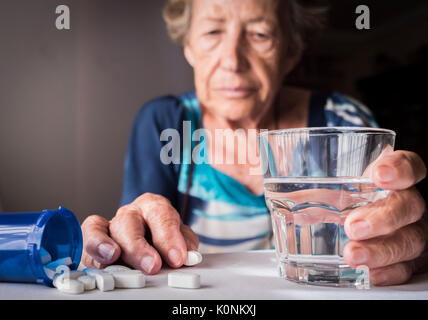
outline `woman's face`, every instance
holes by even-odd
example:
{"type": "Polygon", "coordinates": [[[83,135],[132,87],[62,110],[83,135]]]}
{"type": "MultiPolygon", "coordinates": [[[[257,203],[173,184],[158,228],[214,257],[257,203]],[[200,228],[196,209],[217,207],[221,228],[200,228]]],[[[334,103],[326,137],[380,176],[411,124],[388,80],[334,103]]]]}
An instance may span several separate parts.
{"type": "Polygon", "coordinates": [[[273,102],[284,76],[294,65],[296,59],[284,59],[288,47],[286,38],[280,27],[277,15],[278,0],[193,0],[192,21],[184,49],[186,58],[194,70],[196,91],[201,104],[210,112],[215,115],[231,121],[239,121],[247,118],[256,119],[266,112],[273,102]]]}

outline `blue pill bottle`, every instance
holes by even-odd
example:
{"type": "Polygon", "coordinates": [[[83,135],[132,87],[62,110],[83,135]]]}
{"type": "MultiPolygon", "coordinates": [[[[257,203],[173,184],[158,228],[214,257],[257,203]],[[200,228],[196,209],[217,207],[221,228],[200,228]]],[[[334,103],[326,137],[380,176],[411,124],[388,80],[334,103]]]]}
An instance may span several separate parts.
{"type": "Polygon", "coordinates": [[[68,257],[72,259],[72,264],[68,267],[72,270],[76,270],[79,265],[82,253],[83,243],[82,231],[79,222],[73,213],[64,207],[59,207],[59,210],[44,210],[40,212],[6,213],[0,213],[0,281],[9,282],[23,282],[44,284],[51,287],[53,281],[45,271],[41,256],[41,248],[46,249],[52,257],[52,261],[68,257]]]}

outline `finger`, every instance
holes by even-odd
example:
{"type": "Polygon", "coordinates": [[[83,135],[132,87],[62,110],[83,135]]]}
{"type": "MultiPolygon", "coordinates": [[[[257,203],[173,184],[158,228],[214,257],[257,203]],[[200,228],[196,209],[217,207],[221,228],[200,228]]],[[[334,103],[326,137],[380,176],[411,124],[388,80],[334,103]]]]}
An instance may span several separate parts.
{"type": "Polygon", "coordinates": [[[141,210],[145,222],[148,226],[151,232],[153,245],[159,252],[166,262],[173,268],[177,268],[183,265],[187,256],[187,247],[186,242],[180,230],[182,222],[178,213],[167,199],[161,196],[147,193],[143,195],[134,202],[141,210]]]}
{"type": "Polygon", "coordinates": [[[112,237],[119,245],[122,251],[122,261],[136,269],[142,270],[148,274],[154,274],[158,272],[162,265],[162,260],[158,253],[146,240],[147,232],[143,217],[139,209],[131,204],[120,208],[110,223],[110,233],[112,237]]]}
{"type": "Polygon", "coordinates": [[[394,153],[394,150],[392,146],[388,144],[389,145],[386,145],[379,156],[366,167],[362,175],[362,177],[369,178],[371,178],[372,174],[372,173],[378,162],[386,156],[391,155],[394,153]]]}
{"type": "Polygon", "coordinates": [[[102,269],[108,266],[109,265],[103,265],[101,264],[97,261],[93,259],[93,257],[83,251],[82,254],[81,262],[85,269],[86,268],[91,268],[102,269]]]}
{"type": "Polygon", "coordinates": [[[193,231],[190,227],[184,224],[182,224],[180,228],[180,230],[185,240],[187,248],[187,251],[197,251],[199,246],[199,239],[197,235],[193,231]]]}
{"type": "Polygon", "coordinates": [[[397,285],[405,283],[410,280],[414,271],[413,264],[412,262],[402,262],[395,264],[370,270],[370,283],[376,286],[380,286],[397,285]]]}
{"type": "Polygon", "coordinates": [[[387,190],[403,190],[409,188],[425,178],[427,170],[423,160],[416,153],[407,151],[395,151],[395,152],[380,159],[377,162],[372,173],[372,178],[375,184],[381,188],[387,190]]]}
{"type": "Polygon", "coordinates": [[[109,265],[118,259],[121,253],[120,248],[116,242],[108,236],[108,230],[109,222],[103,217],[96,215],[90,215],[83,223],[81,227],[83,236],[83,256],[82,263],[86,266],[94,266],[99,268],[105,265],[109,265]]]}
{"type": "Polygon", "coordinates": [[[425,202],[420,194],[415,187],[409,189],[400,191],[391,191],[388,196],[384,199],[379,200],[368,205],[360,207],[352,211],[345,220],[344,228],[346,233],[351,240],[363,240],[391,233],[402,227],[418,221],[422,216],[425,210],[425,202]]]}
{"type": "Polygon", "coordinates": [[[377,268],[395,264],[401,262],[413,260],[420,256],[425,247],[426,239],[419,225],[413,224],[403,228],[388,236],[361,241],[352,241],[347,244],[343,251],[343,256],[346,262],[352,267],[356,267],[360,265],[365,265],[371,268],[377,268]]]}

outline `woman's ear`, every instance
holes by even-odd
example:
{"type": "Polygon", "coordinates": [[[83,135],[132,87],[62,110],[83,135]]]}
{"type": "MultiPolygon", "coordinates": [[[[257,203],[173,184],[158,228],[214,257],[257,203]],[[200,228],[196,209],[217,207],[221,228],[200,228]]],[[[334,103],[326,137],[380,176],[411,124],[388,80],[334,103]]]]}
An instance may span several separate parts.
{"type": "Polygon", "coordinates": [[[194,60],[193,53],[191,49],[188,44],[185,44],[184,47],[184,55],[187,61],[191,67],[194,67],[194,60]]]}

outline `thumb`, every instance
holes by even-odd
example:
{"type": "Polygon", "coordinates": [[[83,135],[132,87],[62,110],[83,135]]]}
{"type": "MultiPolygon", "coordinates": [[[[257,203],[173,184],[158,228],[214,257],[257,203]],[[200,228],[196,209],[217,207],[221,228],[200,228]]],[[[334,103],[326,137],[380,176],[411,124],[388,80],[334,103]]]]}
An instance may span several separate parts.
{"type": "Polygon", "coordinates": [[[372,174],[372,178],[376,185],[385,190],[404,190],[416,184],[425,178],[427,170],[425,165],[420,156],[413,152],[399,150],[384,157],[377,162],[372,174]]]}
{"type": "Polygon", "coordinates": [[[95,267],[100,268],[105,265],[109,265],[118,259],[121,253],[121,250],[119,246],[114,240],[109,237],[108,233],[109,221],[102,217],[97,215],[91,215],[82,223],[83,243],[84,243],[83,247],[82,262],[86,267],[95,267]]]}

